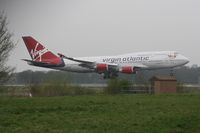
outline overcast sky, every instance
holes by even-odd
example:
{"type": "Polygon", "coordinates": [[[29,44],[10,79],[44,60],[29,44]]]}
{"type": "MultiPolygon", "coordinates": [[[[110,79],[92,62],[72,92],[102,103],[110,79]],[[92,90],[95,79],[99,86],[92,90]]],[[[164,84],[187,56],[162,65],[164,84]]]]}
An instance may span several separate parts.
{"type": "Polygon", "coordinates": [[[57,53],[59,52],[69,56],[73,56],[77,57],[82,56],[88,56],[111,55],[143,51],[175,50],[188,57],[191,61],[189,65],[196,64],[200,64],[200,0],[0,0],[0,11],[4,11],[8,18],[9,22],[9,30],[14,33],[14,40],[18,42],[17,48],[13,51],[8,64],[16,67],[16,71],[22,71],[27,69],[38,70],[47,70],[45,69],[29,66],[24,62],[20,60],[24,58],[31,59],[22,40],[20,37],[30,35],[43,44],[49,49],[57,53]]]}

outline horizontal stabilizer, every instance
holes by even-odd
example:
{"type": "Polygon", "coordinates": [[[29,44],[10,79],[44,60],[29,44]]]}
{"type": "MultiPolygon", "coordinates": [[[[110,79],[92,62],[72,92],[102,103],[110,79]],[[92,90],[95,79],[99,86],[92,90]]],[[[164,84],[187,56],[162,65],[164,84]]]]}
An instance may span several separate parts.
{"type": "Polygon", "coordinates": [[[34,64],[43,65],[48,65],[50,63],[40,62],[34,61],[26,59],[21,59],[24,61],[25,61],[31,65],[36,65],[34,64]]]}
{"type": "Polygon", "coordinates": [[[43,67],[62,67],[66,64],[63,63],[59,64],[52,64],[51,62],[47,63],[49,62],[42,62],[34,61],[26,59],[21,59],[24,61],[25,61],[30,65],[38,66],[43,67]]]}

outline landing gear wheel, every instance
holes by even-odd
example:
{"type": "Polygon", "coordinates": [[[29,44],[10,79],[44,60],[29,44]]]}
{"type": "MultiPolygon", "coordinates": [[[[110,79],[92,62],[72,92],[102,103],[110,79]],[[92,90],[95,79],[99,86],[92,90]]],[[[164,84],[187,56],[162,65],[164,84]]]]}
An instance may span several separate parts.
{"type": "Polygon", "coordinates": [[[118,74],[116,73],[109,72],[107,73],[103,73],[103,78],[106,79],[114,78],[118,77],[118,74]]]}
{"type": "Polygon", "coordinates": [[[170,72],[170,76],[174,76],[174,69],[171,69],[170,72]]]}

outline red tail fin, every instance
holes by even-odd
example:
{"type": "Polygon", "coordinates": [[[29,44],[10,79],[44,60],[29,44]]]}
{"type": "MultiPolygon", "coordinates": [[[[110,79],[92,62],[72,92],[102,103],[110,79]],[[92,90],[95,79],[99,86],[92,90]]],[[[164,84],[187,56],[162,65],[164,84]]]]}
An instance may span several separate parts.
{"type": "Polygon", "coordinates": [[[53,64],[57,64],[61,63],[61,61],[60,57],[57,56],[47,49],[42,45],[34,39],[32,37],[28,36],[24,37],[22,37],[31,57],[33,61],[39,62],[43,62],[53,64]]]}

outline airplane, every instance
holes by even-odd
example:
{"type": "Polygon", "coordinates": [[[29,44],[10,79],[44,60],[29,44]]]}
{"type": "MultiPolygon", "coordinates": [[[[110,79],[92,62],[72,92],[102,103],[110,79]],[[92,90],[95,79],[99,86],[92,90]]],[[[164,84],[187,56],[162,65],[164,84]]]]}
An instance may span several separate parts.
{"type": "Polygon", "coordinates": [[[113,56],[107,56],[85,57],[79,57],[75,58],[66,56],[64,54],[58,53],[57,55],[53,53],[45,47],[40,43],[30,36],[26,36],[22,37],[25,44],[32,59],[32,60],[25,59],[21,59],[25,61],[30,65],[31,65],[39,67],[49,68],[59,70],[74,72],[84,73],[88,73],[95,72],[103,75],[104,79],[109,78],[113,78],[117,77],[119,73],[130,74],[135,74],[139,71],[144,70],[149,70],[167,68],[172,68],[184,65],[188,63],[189,59],[179,53],[175,51],[168,51],[146,52],[140,52],[124,54],[113,56]]]}

